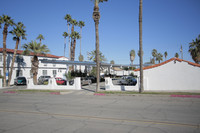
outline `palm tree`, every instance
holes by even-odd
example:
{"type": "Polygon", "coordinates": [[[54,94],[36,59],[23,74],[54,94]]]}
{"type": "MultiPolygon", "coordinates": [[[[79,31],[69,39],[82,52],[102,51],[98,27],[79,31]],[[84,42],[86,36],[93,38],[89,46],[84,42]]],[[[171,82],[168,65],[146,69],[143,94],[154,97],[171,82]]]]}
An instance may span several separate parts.
{"type": "Polygon", "coordinates": [[[164,52],[165,59],[165,61],[168,55],[167,51],[164,52]]]}
{"type": "Polygon", "coordinates": [[[139,49],[140,53],[139,51],[140,55],[140,86],[139,91],[141,94],[144,90],[143,83],[143,54],[142,39],[142,11],[143,5],[142,7],[143,2],[144,1],[140,0],[139,5],[139,49]]]}
{"type": "MultiPolygon", "coordinates": [[[[93,51],[89,52],[88,51],[87,56],[88,60],[90,60],[96,62],[96,50],[93,51]]],[[[99,51],[99,61],[102,62],[107,60],[101,51],[99,51]]]]}
{"type": "Polygon", "coordinates": [[[24,23],[18,22],[18,24],[16,28],[15,28],[11,31],[10,32],[13,36],[14,34],[13,40],[17,41],[16,42],[16,44],[12,60],[11,68],[9,74],[8,82],[8,86],[10,86],[11,79],[13,70],[14,62],[15,62],[16,54],[17,52],[20,39],[22,36],[22,39],[26,39],[25,26],[22,24],[24,23]]]}
{"type": "MultiPolygon", "coordinates": [[[[71,16],[72,15],[66,14],[65,18],[63,19],[67,20],[68,32],[68,43],[69,51],[70,51],[70,28],[69,30],[70,26],[69,28],[71,20],[72,19],[71,16]]],[[[71,56],[70,52],[69,53],[69,60],[70,58],[70,54],[71,56]]]]}
{"type": "Polygon", "coordinates": [[[192,57],[192,58],[194,61],[194,62],[199,64],[200,62],[200,33],[199,36],[194,40],[190,43],[189,42],[190,46],[189,44],[189,50],[188,51],[192,57]]]}
{"type": "Polygon", "coordinates": [[[114,65],[115,63],[113,59],[112,61],[111,59],[110,64],[114,65]]]}
{"type": "Polygon", "coordinates": [[[11,26],[15,25],[13,19],[10,19],[12,18],[6,15],[2,15],[4,16],[0,16],[0,24],[4,24],[3,35],[3,77],[4,75],[3,84],[5,88],[6,84],[6,53],[7,55],[6,50],[6,42],[8,31],[8,27],[11,26]]]}
{"type": "Polygon", "coordinates": [[[68,35],[68,33],[66,32],[63,33],[64,39],[64,56],[65,58],[65,54],[66,44],[66,38],[68,35]]]}
{"type": "Polygon", "coordinates": [[[135,50],[131,50],[130,53],[130,57],[131,65],[133,65],[133,62],[135,58],[135,50]]]}
{"type": "Polygon", "coordinates": [[[84,59],[83,55],[79,55],[79,61],[81,61],[81,63],[84,59]]]}
{"type": "Polygon", "coordinates": [[[156,49],[153,49],[152,51],[152,55],[154,59],[155,62],[156,59],[155,58],[157,57],[157,53],[158,54],[156,49]]]}
{"type": "MultiPolygon", "coordinates": [[[[79,60],[81,63],[84,59],[83,55],[81,53],[79,56],[79,60]]],[[[81,70],[81,64],[80,66],[80,72],[81,70]]]]}
{"type": "Polygon", "coordinates": [[[161,61],[163,61],[163,55],[160,53],[158,53],[156,57],[156,62],[157,60],[160,64],[161,61]]]}
{"type": "Polygon", "coordinates": [[[37,43],[36,41],[31,41],[30,43],[22,45],[24,46],[22,47],[26,50],[23,51],[23,54],[28,55],[30,55],[30,52],[33,52],[34,55],[32,59],[31,60],[32,65],[31,66],[31,71],[33,74],[33,81],[36,86],[37,82],[37,77],[39,64],[38,55],[42,54],[44,55],[49,52],[50,52],[46,45],[41,45],[41,43],[37,43]]]}
{"type": "Polygon", "coordinates": [[[74,26],[77,26],[78,24],[78,23],[75,19],[71,19],[70,24],[71,22],[72,28],[71,29],[71,33],[74,32],[74,26]]]}
{"type": "Polygon", "coordinates": [[[41,34],[39,34],[37,38],[35,39],[40,40],[40,44],[42,39],[43,40],[44,40],[44,36],[41,34]]]}
{"type": "Polygon", "coordinates": [[[179,58],[179,54],[177,53],[175,53],[175,57],[178,58],[179,58]]]}
{"type": "Polygon", "coordinates": [[[72,40],[73,43],[70,43],[74,45],[71,45],[71,60],[74,61],[75,59],[75,53],[76,43],[76,39],[80,39],[80,34],[78,33],[79,32],[73,31],[70,36],[71,36],[72,40]]]}
{"type": "Polygon", "coordinates": [[[93,14],[93,18],[95,23],[95,27],[96,41],[96,64],[97,68],[96,66],[97,71],[96,69],[97,81],[96,87],[96,91],[97,93],[100,87],[99,83],[100,77],[100,71],[99,56],[99,31],[98,29],[100,28],[98,28],[100,16],[99,8],[98,4],[101,2],[107,1],[109,0],[95,0],[95,4],[93,14]]]}
{"type": "Polygon", "coordinates": [[[80,56],[81,54],[81,44],[82,32],[82,27],[86,26],[84,25],[86,24],[82,21],[79,21],[78,26],[79,24],[80,30],[80,56]]]}

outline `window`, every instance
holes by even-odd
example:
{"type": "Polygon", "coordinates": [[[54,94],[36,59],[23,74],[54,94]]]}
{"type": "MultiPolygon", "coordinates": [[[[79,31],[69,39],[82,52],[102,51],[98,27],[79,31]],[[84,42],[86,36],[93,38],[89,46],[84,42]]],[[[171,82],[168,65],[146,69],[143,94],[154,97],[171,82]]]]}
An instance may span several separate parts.
{"type": "Polygon", "coordinates": [[[57,73],[57,71],[55,70],[53,70],[53,76],[56,77],[57,73]]]}
{"type": "Polygon", "coordinates": [[[42,71],[43,75],[47,75],[47,70],[44,70],[42,71]]]}
{"type": "Polygon", "coordinates": [[[16,70],[16,77],[23,76],[23,71],[21,70],[16,70]]]}
{"type": "Polygon", "coordinates": [[[15,60],[17,63],[21,63],[24,62],[23,56],[22,55],[18,55],[18,57],[17,55],[15,60]]]}

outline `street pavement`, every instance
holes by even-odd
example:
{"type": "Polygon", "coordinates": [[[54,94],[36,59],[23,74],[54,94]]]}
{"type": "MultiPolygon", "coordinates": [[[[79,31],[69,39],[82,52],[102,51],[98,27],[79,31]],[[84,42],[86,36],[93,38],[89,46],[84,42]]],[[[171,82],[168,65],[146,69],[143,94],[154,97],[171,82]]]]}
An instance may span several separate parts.
{"type": "MultiPolygon", "coordinates": [[[[180,133],[200,133],[200,98],[189,98],[171,97],[167,95],[164,96],[160,95],[134,95],[130,96],[108,95],[94,95],[95,85],[93,84],[89,86],[83,86],[83,90],[79,91],[67,91],[60,95],[45,93],[8,93],[10,89],[2,89],[0,92],[0,133],[180,133]]],[[[24,88],[19,86],[17,89],[24,88]]]]}

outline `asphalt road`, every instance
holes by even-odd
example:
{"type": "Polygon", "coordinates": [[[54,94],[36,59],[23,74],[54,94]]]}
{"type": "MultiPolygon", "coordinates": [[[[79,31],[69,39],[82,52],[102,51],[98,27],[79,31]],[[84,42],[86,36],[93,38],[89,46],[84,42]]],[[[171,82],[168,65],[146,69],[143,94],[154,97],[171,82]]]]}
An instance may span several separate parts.
{"type": "Polygon", "coordinates": [[[130,96],[101,96],[94,95],[92,85],[89,87],[85,86],[83,91],[69,91],[61,95],[56,95],[44,93],[6,93],[10,89],[2,90],[0,92],[0,133],[200,133],[200,98],[181,98],[166,96],[145,95],[143,96],[138,95],[130,96]]]}

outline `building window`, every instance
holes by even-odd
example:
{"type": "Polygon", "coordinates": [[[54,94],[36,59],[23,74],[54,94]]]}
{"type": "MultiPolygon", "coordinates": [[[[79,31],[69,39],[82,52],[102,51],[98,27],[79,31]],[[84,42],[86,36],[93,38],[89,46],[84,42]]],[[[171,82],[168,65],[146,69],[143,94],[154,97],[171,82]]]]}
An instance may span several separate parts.
{"type": "Polygon", "coordinates": [[[18,55],[15,60],[17,63],[21,63],[24,62],[23,56],[22,55],[18,55]]]}
{"type": "Polygon", "coordinates": [[[0,70],[0,76],[2,76],[2,70],[0,70]]]}
{"type": "Polygon", "coordinates": [[[42,72],[45,77],[47,74],[47,70],[43,70],[42,72]]]}
{"type": "Polygon", "coordinates": [[[21,70],[16,70],[16,77],[23,76],[23,71],[21,70]]]}
{"type": "Polygon", "coordinates": [[[44,66],[47,66],[47,63],[44,63],[44,66]]]}
{"type": "Polygon", "coordinates": [[[57,73],[57,71],[55,70],[53,70],[53,76],[56,77],[57,73]]]}
{"type": "Polygon", "coordinates": [[[4,56],[0,55],[0,62],[4,61],[3,60],[3,57],[4,56]]]}

